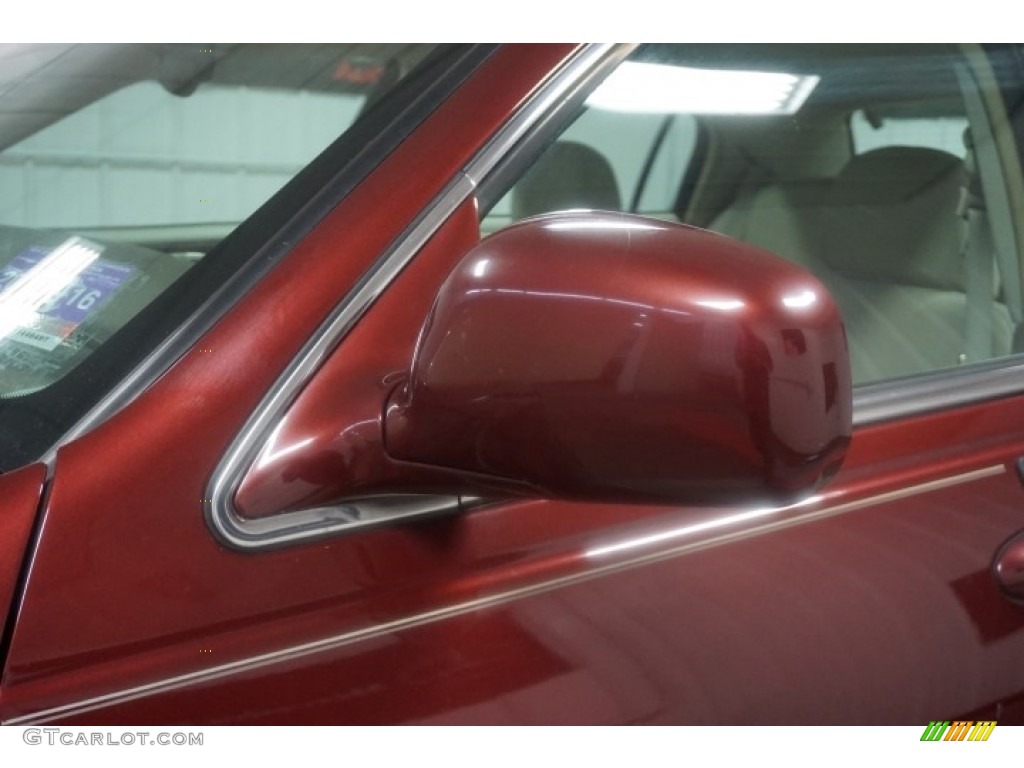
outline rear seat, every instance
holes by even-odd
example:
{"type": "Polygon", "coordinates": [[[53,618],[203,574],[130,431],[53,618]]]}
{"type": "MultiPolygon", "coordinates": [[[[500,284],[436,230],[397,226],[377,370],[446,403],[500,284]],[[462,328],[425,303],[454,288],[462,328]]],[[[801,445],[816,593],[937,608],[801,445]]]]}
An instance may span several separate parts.
{"type": "MultiPolygon", "coordinates": [[[[963,179],[963,164],[955,156],[935,150],[912,147],[887,147],[855,156],[833,180],[788,181],[764,186],[744,194],[709,226],[715,230],[750,242],[805,266],[826,284],[839,305],[846,322],[854,380],[863,383],[959,365],[966,350],[967,301],[961,245],[964,225],[956,211],[963,179]]],[[[1004,304],[993,302],[994,355],[1008,354],[1013,326],[1004,304]]]]}
{"type": "MultiPolygon", "coordinates": [[[[905,376],[958,365],[966,356],[967,320],[966,278],[961,250],[965,222],[956,214],[964,175],[963,162],[949,153],[919,147],[888,147],[853,156],[833,179],[791,179],[749,187],[708,228],[752,243],[795,262],[816,274],[833,294],[845,319],[855,382],[861,383],[905,376]]],[[[513,218],[572,208],[620,209],[618,186],[608,161],[588,146],[566,141],[554,143],[512,191],[513,218]]],[[[993,355],[1004,355],[1010,352],[1012,325],[1006,305],[993,301],[993,355]]]]}
{"type": "Polygon", "coordinates": [[[822,271],[822,264],[818,255],[820,250],[820,227],[818,220],[823,200],[831,185],[831,180],[811,179],[759,185],[742,193],[735,203],[713,221],[707,228],[751,243],[784,257],[816,273],[822,271]]]}
{"type": "Polygon", "coordinates": [[[621,200],[618,185],[612,168],[608,160],[593,148],[574,141],[557,141],[548,148],[512,190],[511,203],[513,221],[548,212],[576,209],[621,210],[621,200]]]}

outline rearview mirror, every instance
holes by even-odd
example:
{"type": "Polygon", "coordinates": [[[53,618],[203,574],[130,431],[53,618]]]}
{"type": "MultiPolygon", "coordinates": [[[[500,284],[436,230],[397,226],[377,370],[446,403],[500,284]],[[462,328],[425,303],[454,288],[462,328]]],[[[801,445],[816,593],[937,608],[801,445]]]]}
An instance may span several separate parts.
{"type": "Polygon", "coordinates": [[[528,219],[484,239],[464,258],[445,283],[422,332],[407,381],[392,394],[385,411],[385,445],[392,458],[483,475],[547,496],[609,501],[736,504],[754,501],[788,503],[808,494],[838,469],[851,435],[851,382],[844,330],[838,310],[822,284],[796,265],[733,239],[681,225],[622,214],[575,212],[528,219]]]}

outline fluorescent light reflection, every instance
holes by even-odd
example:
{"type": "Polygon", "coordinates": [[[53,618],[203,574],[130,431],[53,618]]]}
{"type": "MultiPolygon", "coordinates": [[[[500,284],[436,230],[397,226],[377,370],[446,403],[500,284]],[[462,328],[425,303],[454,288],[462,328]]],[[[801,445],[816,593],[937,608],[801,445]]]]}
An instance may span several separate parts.
{"type": "Polygon", "coordinates": [[[805,308],[811,306],[816,302],[817,298],[816,293],[806,288],[802,293],[792,296],[783,297],[782,301],[785,306],[791,308],[805,308]]]}
{"type": "Polygon", "coordinates": [[[557,221],[545,224],[545,228],[551,230],[590,230],[597,231],[620,230],[645,230],[650,231],[663,229],[658,225],[629,221],[604,221],[600,220],[588,221],[572,220],[574,221],[557,221]]]}
{"type": "Polygon", "coordinates": [[[796,113],[819,82],[820,77],[781,73],[750,71],[701,69],[640,62],[624,62],[587,99],[588,106],[619,112],[709,114],[787,115],[796,113]]]}
{"type": "Polygon", "coordinates": [[[479,288],[466,291],[466,295],[492,293],[529,296],[534,297],[576,300],[614,304],[682,316],[688,316],[692,313],[666,307],[657,307],[650,304],[601,296],[560,292],[531,291],[519,289],[501,288],[479,288]]]}
{"type": "Polygon", "coordinates": [[[745,304],[742,300],[736,299],[705,299],[701,300],[696,300],[694,303],[700,306],[721,311],[734,311],[744,308],[745,304]]]}
{"type": "Polygon", "coordinates": [[[277,448],[281,433],[285,426],[285,422],[281,421],[275,428],[271,434],[264,449],[261,453],[256,465],[256,469],[262,469],[272,464],[282,457],[299,450],[310,444],[315,440],[312,436],[285,446],[281,448],[277,448]]]}
{"type": "Polygon", "coordinates": [[[31,326],[37,321],[40,309],[57,296],[100,256],[103,249],[75,236],[65,241],[23,274],[19,276],[0,293],[0,337],[8,335],[17,328],[31,326]]]}
{"type": "Polygon", "coordinates": [[[620,543],[591,549],[585,553],[588,558],[596,558],[683,538],[696,534],[728,527],[745,522],[771,516],[794,509],[814,504],[821,500],[823,496],[815,495],[794,504],[781,507],[761,508],[741,513],[726,515],[702,522],[651,535],[628,540],[620,543]]]}

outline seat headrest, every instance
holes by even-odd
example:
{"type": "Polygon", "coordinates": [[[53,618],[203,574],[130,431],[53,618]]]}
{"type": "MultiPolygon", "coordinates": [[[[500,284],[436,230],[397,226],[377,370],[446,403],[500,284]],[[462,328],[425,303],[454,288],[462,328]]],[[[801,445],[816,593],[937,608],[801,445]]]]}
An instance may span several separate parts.
{"type": "Polygon", "coordinates": [[[550,146],[513,189],[511,203],[513,218],[518,219],[549,212],[582,208],[618,211],[621,207],[619,190],[611,165],[605,157],[591,147],[572,141],[559,141],[550,146]]]}
{"type": "Polygon", "coordinates": [[[910,199],[936,186],[962,183],[963,163],[961,159],[944,151],[922,147],[891,146],[873,150],[855,156],[843,167],[837,179],[837,191],[850,197],[851,202],[890,204],[910,199]]]}
{"type": "Polygon", "coordinates": [[[964,290],[965,281],[961,255],[963,223],[957,212],[961,188],[964,182],[964,166],[960,159],[948,153],[922,147],[886,147],[855,156],[842,170],[831,186],[823,213],[830,240],[822,255],[828,266],[846,275],[869,280],[950,290],[964,290]]]}

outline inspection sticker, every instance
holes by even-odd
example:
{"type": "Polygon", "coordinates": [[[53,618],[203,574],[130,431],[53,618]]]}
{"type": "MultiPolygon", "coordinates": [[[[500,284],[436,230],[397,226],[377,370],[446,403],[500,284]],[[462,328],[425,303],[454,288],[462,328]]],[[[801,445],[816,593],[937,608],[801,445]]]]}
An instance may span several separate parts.
{"type": "MultiPolygon", "coordinates": [[[[109,300],[136,272],[135,266],[96,259],[42,305],[35,308],[31,321],[22,324],[8,333],[8,338],[49,351],[55,349],[87,318],[103,307],[109,300]]],[[[0,293],[20,277],[35,268],[53,249],[45,246],[31,246],[14,258],[0,273],[0,293]]]]}

